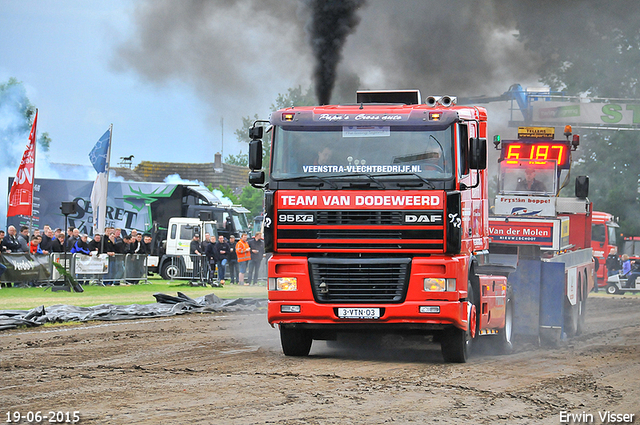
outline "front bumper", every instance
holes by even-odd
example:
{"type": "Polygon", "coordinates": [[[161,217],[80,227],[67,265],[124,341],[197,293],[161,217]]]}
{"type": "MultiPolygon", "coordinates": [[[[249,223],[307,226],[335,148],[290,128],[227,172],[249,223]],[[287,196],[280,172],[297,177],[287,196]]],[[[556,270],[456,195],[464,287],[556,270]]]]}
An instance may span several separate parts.
{"type": "Polygon", "coordinates": [[[313,301],[302,301],[289,300],[285,301],[270,301],[268,307],[268,318],[271,325],[289,325],[293,327],[310,329],[331,328],[341,330],[371,328],[392,330],[397,329],[411,329],[436,330],[451,326],[464,330],[469,327],[467,322],[469,303],[457,301],[407,301],[401,304],[360,304],[356,305],[320,304],[313,301]],[[375,319],[362,319],[340,318],[337,313],[339,307],[376,308],[380,309],[380,317],[375,319]],[[420,307],[439,307],[439,313],[420,313],[420,307]],[[299,306],[299,312],[282,312],[282,305],[287,306],[299,306]]]}

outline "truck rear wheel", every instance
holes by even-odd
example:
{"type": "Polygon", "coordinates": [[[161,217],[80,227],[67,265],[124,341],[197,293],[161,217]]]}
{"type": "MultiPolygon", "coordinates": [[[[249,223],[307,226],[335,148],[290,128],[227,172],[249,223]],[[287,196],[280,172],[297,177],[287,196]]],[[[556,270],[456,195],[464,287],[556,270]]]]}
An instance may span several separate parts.
{"type": "Polygon", "coordinates": [[[587,286],[586,281],[583,285],[582,292],[581,291],[582,298],[579,304],[579,315],[577,327],[577,335],[582,334],[585,328],[585,323],[587,307],[587,286]]]}
{"type": "Polygon", "coordinates": [[[280,336],[283,353],[288,356],[306,356],[309,354],[312,343],[312,338],[310,333],[308,330],[298,329],[293,329],[280,326],[280,336]]]}
{"type": "Polygon", "coordinates": [[[576,305],[572,305],[569,301],[565,299],[564,312],[564,323],[563,327],[567,337],[572,337],[577,335],[579,318],[580,313],[580,309],[579,305],[580,301],[576,301],[576,305]]]}

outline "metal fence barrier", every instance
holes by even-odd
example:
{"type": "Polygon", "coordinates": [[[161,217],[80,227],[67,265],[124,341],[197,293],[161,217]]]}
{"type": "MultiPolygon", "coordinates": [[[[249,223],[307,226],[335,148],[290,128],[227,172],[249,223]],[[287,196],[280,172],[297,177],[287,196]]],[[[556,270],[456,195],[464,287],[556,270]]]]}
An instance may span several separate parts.
{"type": "Polygon", "coordinates": [[[0,279],[0,283],[7,284],[12,283],[18,286],[35,286],[52,285],[63,279],[54,266],[54,262],[59,264],[79,281],[84,284],[104,284],[147,283],[148,275],[147,256],[136,254],[116,254],[111,256],[106,254],[91,256],[82,254],[54,253],[48,255],[21,253],[0,254],[0,261],[7,269],[0,279]]]}
{"type": "Polygon", "coordinates": [[[206,256],[193,255],[184,255],[171,257],[169,265],[166,268],[166,275],[172,280],[187,280],[204,284],[214,282],[217,276],[217,269],[214,264],[210,264],[206,256]]]}

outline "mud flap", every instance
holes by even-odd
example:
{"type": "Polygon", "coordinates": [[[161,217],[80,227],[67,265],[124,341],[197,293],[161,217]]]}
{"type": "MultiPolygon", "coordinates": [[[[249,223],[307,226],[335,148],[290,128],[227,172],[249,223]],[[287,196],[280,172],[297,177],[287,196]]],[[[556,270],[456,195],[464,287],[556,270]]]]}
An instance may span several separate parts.
{"type": "Polygon", "coordinates": [[[554,328],[561,329],[563,322],[563,309],[565,278],[564,269],[564,263],[551,263],[538,260],[519,260],[516,272],[511,274],[508,279],[513,291],[514,312],[513,333],[517,335],[539,337],[540,328],[554,328]]]}
{"type": "Polygon", "coordinates": [[[546,328],[552,328],[561,329],[564,321],[563,311],[565,294],[565,263],[542,262],[540,308],[540,326],[546,328]]]}
{"type": "Polygon", "coordinates": [[[517,335],[538,337],[539,332],[540,314],[541,264],[542,262],[538,260],[519,260],[517,268],[515,272],[509,275],[508,279],[513,291],[514,315],[513,320],[513,333],[517,335]]]}

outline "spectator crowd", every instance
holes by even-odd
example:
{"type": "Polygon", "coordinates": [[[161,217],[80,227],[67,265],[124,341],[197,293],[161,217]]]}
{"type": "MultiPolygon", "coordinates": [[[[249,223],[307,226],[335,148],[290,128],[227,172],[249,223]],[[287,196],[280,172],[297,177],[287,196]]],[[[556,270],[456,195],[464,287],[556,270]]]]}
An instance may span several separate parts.
{"type": "MultiPolygon", "coordinates": [[[[96,234],[90,241],[87,234],[80,233],[79,229],[72,226],[68,228],[66,234],[59,228],[53,229],[47,225],[41,229],[35,229],[30,236],[28,226],[21,226],[19,232],[12,224],[5,232],[0,230],[0,248],[2,254],[25,253],[47,255],[51,253],[65,253],[84,255],[106,254],[112,256],[119,254],[131,254],[148,255],[152,254],[152,236],[133,230],[128,235],[119,228],[107,227],[104,234],[96,234]]],[[[217,270],[215,286],[224,285],[228,277],[230,284],[247,285],[257,285],[261,266],[265,254],[263,236],[259,231],[251,238],[244,232],[238,240],[233,234],[227,239],[221,235],[214,239],[207,233],[201,242],[198,234],[194,235],[190,248],[190,254],[202,257],[211,271],[217,270]]],[[[0,263],[0,280],[7,267],[0,263]]]]}
{"type": "MultiPolygon", "coordinates": [[[[2,254],[30,253],[36,255],[47,255],[51,253],[64,253],[90,255],[105,254],[112,256],[119,254],[134,254],[147,255],[151,253],[152,236],[148,234],[143,234],[133,229],[129,235],[124,234],[120,228],[106,227],[104,235],[97,234],[89,241],[88,235],[80,233],[79,229],[72,226],[68,228],[66,234],[59,228],[53,229],[48,225],[44,225],[42,230],[36,228],[30,236],[28,226],[21,226],[19,233],[14,225],[9,225],[6,232],[0,230],[0,249],[2,254]]],[[[0,262],[0,278],[6,270],[6,266],[0,262]]],[[[2,286],[9,285],[2,282],[2,286]]]]}

